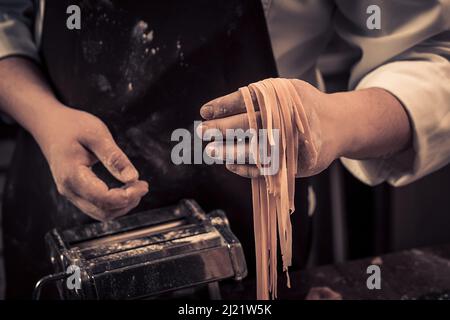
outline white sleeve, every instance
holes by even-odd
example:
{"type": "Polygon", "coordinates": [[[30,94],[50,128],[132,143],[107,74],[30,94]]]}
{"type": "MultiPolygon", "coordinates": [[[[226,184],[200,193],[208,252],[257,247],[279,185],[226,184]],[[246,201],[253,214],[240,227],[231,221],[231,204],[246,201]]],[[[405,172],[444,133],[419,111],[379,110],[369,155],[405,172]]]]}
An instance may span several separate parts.
{"type": "MultiPolygon", "coordinates": [[[[396,154],[377,159],[361,160],[341,159],[345,167],[363,182],[373,185],[386,181],[395,186],[405,185],[441,168],[450,162],[450,11],[450,0],[423,1],[413,0],[408,4],[400,0],[391,0],[388,8],[400,16],[389,18],[396,22],[374,35],[365,29],[361,18],[361,29],[356,32],[349,32],[350,29],[344,26],[339,30],[341,35],[350,42],[360,47],[362,52],[362,58],[353,70],[350,82],[350,89],[359,89],[375,87],[382,88],[393,94],[403,105],[409,116],[413,132],[413,144],[409,149],[396,154]]],[[[348,6],[347,16],[350,11],[348,6]]]]}
{"type": "Polygon", "coordinates": [[[35,12],[34,4],[32,0],[0,0],[0,59],[10,56],[21,55],[39,61],[38,51],[34,42],[33,33],[32,34],[35,12]]]}
{"type": "Polygon", "coordinates": [[[390,92],[400,100],[409,114],[413,131],[413,144],[411,148],[393,156],[382,159],[359,160],[342,159],[343,164],[357,177],[363,181],[372,185],[387,181],[393,185],[398,186],[406,184],[418,179],[444,166],[450,162],[450,62],[445,56],[450,57],[450,40],[446,43],[442,42],[440,46],[432,46],[430,41],[398,57],[396,61],[385,64],[367,75],[357,84],[357,89],[376,87],[382,88],[390,92]],[[446,55],[441,51],[446,51],[446,55]]]}

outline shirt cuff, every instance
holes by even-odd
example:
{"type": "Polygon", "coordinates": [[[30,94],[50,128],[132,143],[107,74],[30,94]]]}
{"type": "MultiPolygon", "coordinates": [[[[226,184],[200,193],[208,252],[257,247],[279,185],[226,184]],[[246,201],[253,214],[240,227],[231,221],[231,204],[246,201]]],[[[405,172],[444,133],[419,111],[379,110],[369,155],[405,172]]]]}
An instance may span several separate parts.
{"type": "Polygon", "coordinates": [[[413,133],[413,142],[410,148],[394,155],[376,159],[363,160],[341,159],[344,166],[355,176],[363,182],[370,185],[376,185],[386,181],[395,186],[405,185],[418,179],[431,172],[442,167],[449,162],[450,146],[448,142],[450,131],[450,87],[448,81],[450,77],[449,64],[447,60],[442,59],[439,63],[428,61],[399,61],[388,64],[377,69],[361,80],[356,89],[376,87],[385,89],[396,97],[403,105],[409,116],[413,133]]]}
{"type": "Polygon", "coordinates": [[[25,56],[37,62],[40,61],[39,55],[31,33],[28,27],[23,23],[10,17],[4,15],[0,17],[0,59],[12,56],[25,56]]]}

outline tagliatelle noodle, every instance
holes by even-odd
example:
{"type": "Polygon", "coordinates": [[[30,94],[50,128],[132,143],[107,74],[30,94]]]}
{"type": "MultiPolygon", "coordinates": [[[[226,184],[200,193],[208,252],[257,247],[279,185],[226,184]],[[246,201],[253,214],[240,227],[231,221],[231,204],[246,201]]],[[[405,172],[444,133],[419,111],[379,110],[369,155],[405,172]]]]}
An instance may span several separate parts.
{"type": "Polygon", "coordinates": [[[308,167],[317,161],[317,152],[311,142],[311,134],[307,117],[299,95],[290,80],[284,79],[267,79],[239,89],[244,101],[248,117],[250,129],[255,133],[254,139],[259,137],[259,129],[266,129],[268,145],[272,146],[279,143],[279,170],[274,174],[268,175],[265,166],[260,160],[260,148],[255,148],[255,143],[251,143],[251,153],[255,159],[257,167],[264,175],[251,179],[256,259],[257,287],[257,299],[277,298],[277,249],[279,240],[283,266],[283,270],[287,276],[287,284],[290,288],[288,269],[292,262],[292,226],[290,220],[290,216],[295,210],[294,200],[295,196],[295,180],[298,169],[298,160],[299,140],[305,145],[305,150],[311,162],[308,167]],[[261,116],[262,128],[258,128],[255,108],[250,90],[254,95],[258,104],[261,116]],[[274,139],[274,130],[278,130],[278,139],[274,139]]]}

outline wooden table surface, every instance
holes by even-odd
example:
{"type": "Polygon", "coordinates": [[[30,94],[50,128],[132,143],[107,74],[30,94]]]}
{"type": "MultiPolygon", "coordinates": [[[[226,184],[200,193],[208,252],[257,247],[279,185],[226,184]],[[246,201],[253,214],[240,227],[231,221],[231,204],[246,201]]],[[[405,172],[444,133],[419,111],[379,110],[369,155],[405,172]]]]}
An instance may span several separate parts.
{"type": "MultiPolygon", "coordinates": [[[[341,294],[344,300],[361,300],[386,299],[390,300],[429,299],[450,299],[450,244],[410,250],[383,255],[383,256],[351,261],[340,264],[324,266],[290,273],[291,283],[291,289],[285,288],[285,275],[279,274],[279,299],[304,299],[311,287],[328,287],[341,294]],[[368,290],[366,283],[367,279],[370,275],[367,271],[367,267],[373,264],[379,264],[381,272],[381,289],[368,290]]],[[[224,299],[255,299],[255,280],[248,278],[238,284],[229,282],[222,285],[222,295],[224,299]]]]}

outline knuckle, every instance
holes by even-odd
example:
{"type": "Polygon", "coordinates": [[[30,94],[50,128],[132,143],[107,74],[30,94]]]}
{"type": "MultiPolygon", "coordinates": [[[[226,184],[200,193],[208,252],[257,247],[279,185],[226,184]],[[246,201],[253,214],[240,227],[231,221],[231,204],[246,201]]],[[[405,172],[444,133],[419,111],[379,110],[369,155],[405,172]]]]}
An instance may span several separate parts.
{"type": "Polygon", "coordinates": [[[56,185],[57,190],[60,195],[65,196],[66,194],[66,189],[63,185],[59,184],[56,185]]]}
{"type": "Polygon", "coordinates": [[[67,189],[70,183],[70,179],[68,176],[64,175],[65,176],[62,176],[57,179],[56,180],[56,186],[58,193],[64,196],[68,195],[67,194],[67,189]]]}
{"type": "Polygon", "coordinates": [[[220,101],[213,110],[213,118],[220,118],[226,115],[227,113],[227,106],[222,102],[224,101],[220,101]]]}
{"type": "Polygon", "coordinates": [[[101,119],[94,115],[90,113],[83,111],[81,112],[84,114],[85,118],[84,120],[92,125],[99,127],[103,127],[101,126],[105,124],[101,121],[101,119]]]}
{"type": "Polygon", "coordinates": [[[226,126],[219,118],[218,120],[214,120],[214,124],[213,122],[214,127],[218,129],[220,132],[225,133],[226,131],[226,126]]]}
{"type": "Polygon", "coordinates": [[[108,161],[107,159],[108,165],[109,165],[115,168],[120,168],[124,159],[123,154],[118,150],[115,150],[111,151],[108,157],[108,161]]]}

